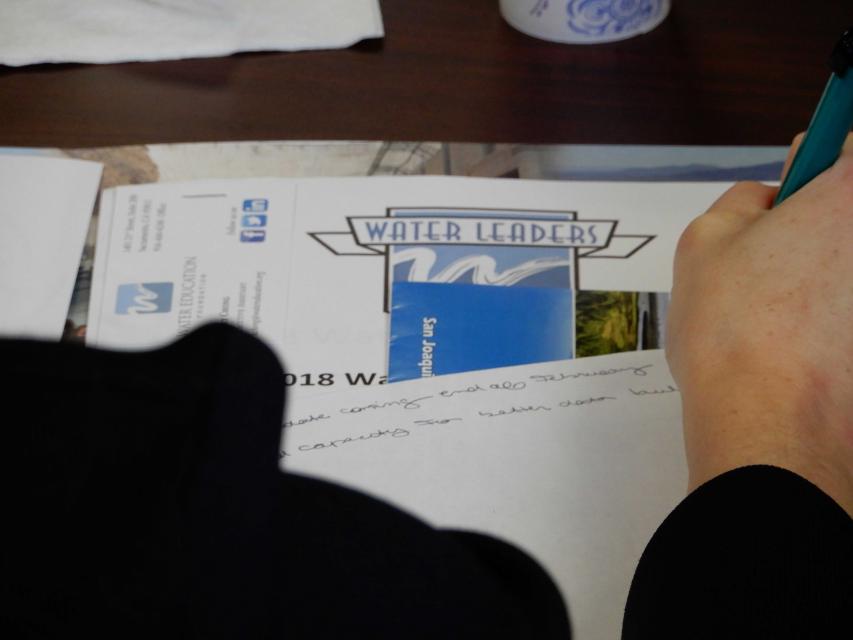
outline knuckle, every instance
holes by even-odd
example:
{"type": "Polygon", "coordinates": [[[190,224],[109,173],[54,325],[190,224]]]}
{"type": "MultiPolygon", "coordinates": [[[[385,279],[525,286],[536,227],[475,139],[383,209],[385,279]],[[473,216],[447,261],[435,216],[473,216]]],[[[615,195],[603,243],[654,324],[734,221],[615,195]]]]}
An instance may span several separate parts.
{"type": "Polygon", "coordinates": [[[730,193],[740,196],[750,196],[763,193],[768,188],[763,183],[753,180],[739,181],[731,188],[730,193]]]}
{"type": "Polygon", "coordinates": [[[676,247],[676,259],[682,258],[694,252],[702,243],[707,234],[708,222],[707,213],[693,220],[684,230],[678,240],[676,247]]]}
{"type": "Polygon", "coordinates": [[[708,213],[714,213],[728,210],[732,207],[745,200],[750,199],[753,194],[765,188],[761,183],[754,181],[740,181],[731,186],[710,208],[708,213]]]}

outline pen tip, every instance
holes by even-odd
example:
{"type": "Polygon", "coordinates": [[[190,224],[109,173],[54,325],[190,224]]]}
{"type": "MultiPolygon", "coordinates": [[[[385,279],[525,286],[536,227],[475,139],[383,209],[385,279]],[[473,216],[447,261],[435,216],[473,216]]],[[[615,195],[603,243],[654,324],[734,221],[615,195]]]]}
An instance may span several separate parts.
{"type": "Polygon", "coordinates": [[[836,45],[830,57],[830,66],[833,72],[839,76],[843,77],[847,70],[853,63],[853,26],[845,31],[836,45]]]}

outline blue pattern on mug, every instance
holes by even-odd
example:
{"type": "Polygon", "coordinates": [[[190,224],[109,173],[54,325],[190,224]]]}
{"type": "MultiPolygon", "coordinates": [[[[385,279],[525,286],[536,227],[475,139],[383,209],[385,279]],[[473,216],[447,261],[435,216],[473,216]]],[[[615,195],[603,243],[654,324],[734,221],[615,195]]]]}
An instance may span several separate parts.
{"type": "Polygon", "coordinates": [[[664,0],[569,0],[567,7],[569,18],[568,26],[571,31],[579,34],[598,37],[632,33],[641,29],[645,24],[653,21],[660,15],[664,0]]]}
{"type": "Polygon", "coordinates": [[[549,0],[535,0],[534,4],[530,10],[530,15],[534,15],[537,17],[541,17],[544,11],[548,8],[549,4],[549,0]]]}

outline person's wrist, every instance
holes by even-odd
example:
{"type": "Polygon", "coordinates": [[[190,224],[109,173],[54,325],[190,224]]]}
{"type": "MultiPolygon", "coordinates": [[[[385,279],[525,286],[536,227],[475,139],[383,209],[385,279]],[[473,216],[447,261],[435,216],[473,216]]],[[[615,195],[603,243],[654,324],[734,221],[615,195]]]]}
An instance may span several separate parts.
{"type": "Polygon", "coordinates": [[[689,490],[693,489],[722,473],[742,466],[767,464],[791,470],[811,481],[836,500],[853,516],[853,441],[845,437],[844,425],[837,424],[838,419],[826,406],[828,400],[821,397],[820,387],[807,377],[798,377],[782,367],[761,373],[729,371],[719,375],[709,372],[679,382],[683,404],[685,441],[689,471],[689,490]]]}

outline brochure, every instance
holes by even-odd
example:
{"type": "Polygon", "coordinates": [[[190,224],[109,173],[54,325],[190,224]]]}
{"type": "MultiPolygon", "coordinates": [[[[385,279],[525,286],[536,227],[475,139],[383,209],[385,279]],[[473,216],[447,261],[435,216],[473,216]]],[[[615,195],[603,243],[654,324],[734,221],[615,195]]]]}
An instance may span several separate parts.
{"type": "Polygon", "coordinates": [[[660,347],[675,245],[683,228],[729,186],[725,183],[595,183],[436,177],[386,178],[244,179],[120,186],[103,192],[87,333],[89,344],[117,348],[143,349],[165,344],[203,322],[228,321],[266,339],[284,361],[287,385],[302,394],[451,373],[660,347]]]}

